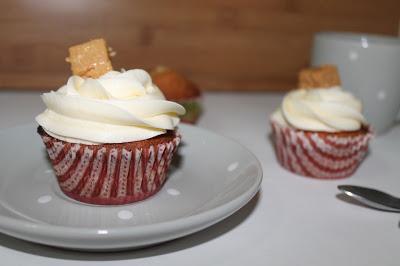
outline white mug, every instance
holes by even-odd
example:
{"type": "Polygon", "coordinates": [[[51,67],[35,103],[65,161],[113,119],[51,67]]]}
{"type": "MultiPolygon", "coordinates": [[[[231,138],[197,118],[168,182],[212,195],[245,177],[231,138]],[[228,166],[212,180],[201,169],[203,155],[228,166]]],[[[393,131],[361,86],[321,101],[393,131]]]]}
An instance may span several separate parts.
{"type": "Polygon", "coordinates": [[[342,83],[342,88],[351,92],[363,102],[363,113],[377,135],[386,132],[394,124],[400,109],[400,38],[358,33],[330,32],[319,32],[314,37],[311,62],[312,67],[324,64],[335,64],[338,68],[342,83]]]}

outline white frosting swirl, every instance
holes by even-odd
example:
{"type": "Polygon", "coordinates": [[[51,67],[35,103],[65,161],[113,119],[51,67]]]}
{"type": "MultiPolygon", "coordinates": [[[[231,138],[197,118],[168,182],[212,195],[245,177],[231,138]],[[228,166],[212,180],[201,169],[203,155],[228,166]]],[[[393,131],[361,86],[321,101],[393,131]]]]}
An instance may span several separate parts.
{"type": "Polygon", "coordinates": [[[150,76],[145,70],[135,69],[124,72],[111,71],[96,79],[89,78],[85,79],[78,76],[69,77],[67,84],[56,91],[42,94],[42,98],[47,107],[45,111],[36,117],[36,121],[42,126],[47,133],[59,139],[74,143],[96,144],[101,143],[121,143],[148,139],[174,129],[180,121],[178,115],[184,115],[185,109],[175,102],[167,101],[161,91],[153,84],[150,76]]]}
{"type": "Polygon", "coordinates": [[[290,126],[297,129],[309,131],[338,132],[341,131],[352,131],[359,130],[366,121],[361,112],[362,108],[361,102],[348,92],[343,91],[340,87],[330,87],[332,88],[308,89],[299,89],[291,91],[285,96],[281,106],[272,116],[273,120],[285,126],[290,126]]]}

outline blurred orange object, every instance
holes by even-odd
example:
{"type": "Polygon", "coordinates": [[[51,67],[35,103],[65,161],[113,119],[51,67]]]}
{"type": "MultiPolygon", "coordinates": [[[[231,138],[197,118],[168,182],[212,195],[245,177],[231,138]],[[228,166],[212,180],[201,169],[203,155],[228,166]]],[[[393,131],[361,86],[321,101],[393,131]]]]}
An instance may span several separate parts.
{"type": "Polygon", "coordinates": [[[202,110],[201,99],[201,92],[199,88],[191,81],[185,78],[184,76],[173,70],[162,66],[159,66],[150,72],[153,81],[160,89],[164,94],[167,100],[175,101],[184,106],[186,110],[186,114],[181,117],[182,121],[183,122],[195,124],[201,114],[202,110]]]}

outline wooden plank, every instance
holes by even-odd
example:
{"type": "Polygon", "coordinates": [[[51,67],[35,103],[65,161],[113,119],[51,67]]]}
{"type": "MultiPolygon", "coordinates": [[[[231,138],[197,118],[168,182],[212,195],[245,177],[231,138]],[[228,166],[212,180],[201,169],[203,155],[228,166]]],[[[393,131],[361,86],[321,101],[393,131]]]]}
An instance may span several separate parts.
{"type": "Polygon", "coordinates": [[[305,15],[312,14],[321,16],[344,17],[348,17],[353,18],[357,17],[366,19],[395,17],[399,17],[400,4],[398,0],[382,0],[378,1],[374,0],[328,0],[330,1],[322,0],[288,0],[287,4],[287,9],[292,12],[300,13],[305,15]]]}
{"type": "Polygon", "coordinates": [[[122,0],[109,1],[103,0],[44,0],[40,1],[28,0],[3,0],[0,4],[0,72],[0,88],[58,88],[70,74],[69,65],[64,62],[68,46],[97,37],[105,37],[117,53],[113,61],[115,68],[142,68],[149,69],[160,64],[172,67],[192,78],[204,89],[239,90],[287,89],[295,85],[297,71],[308,64],[313,33],[321,30],[356,31],[395,35],[398,31],[400,1],[381,0],[378,7],[374,0],[360,1],[328,0],[322,1],[300,0],[272,0],[192,1],[172,0],[168,1],[122,0]]]}

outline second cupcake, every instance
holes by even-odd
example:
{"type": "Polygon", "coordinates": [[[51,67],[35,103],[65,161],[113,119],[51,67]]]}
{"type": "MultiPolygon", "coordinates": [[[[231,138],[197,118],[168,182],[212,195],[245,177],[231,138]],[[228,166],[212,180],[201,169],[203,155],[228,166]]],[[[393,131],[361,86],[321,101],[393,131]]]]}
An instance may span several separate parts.
{"type": "Polygon", "coordinates": [[[340,87],[340,81],[336,67],[328,65],[317,68],[302,70],[299,76],[299,89],[289,92],[284,98],[280,108],[271,116],[271,125],[273,132],[274,144],[278,162],[286,169],[297,174],[310,177],[324,179],[335,179],[348,177],[353,174],[367,153],[369,140],[372,136],[371,130],[361,112],[362,107],[361,102],[340,87]]]}

